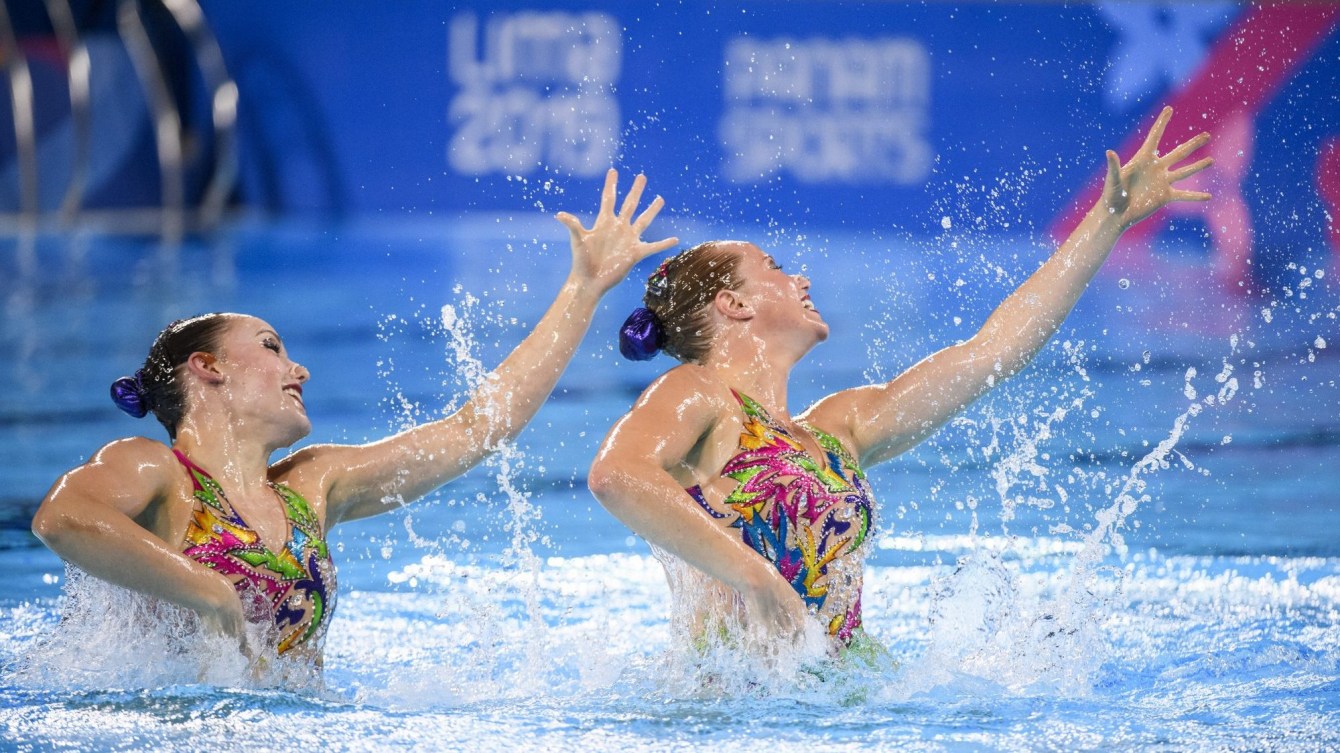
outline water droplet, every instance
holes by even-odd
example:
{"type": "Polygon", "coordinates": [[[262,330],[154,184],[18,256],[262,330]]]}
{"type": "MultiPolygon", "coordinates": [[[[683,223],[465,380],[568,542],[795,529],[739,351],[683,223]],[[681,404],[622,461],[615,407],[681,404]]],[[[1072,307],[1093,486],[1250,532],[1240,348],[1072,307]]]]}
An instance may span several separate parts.
{"type": "Polygon", "coordinates": [[[1119,288],[1123,289],[1128,289],[1131,284],[1129,279],[1125,278],[1121,278],[1118,282],[1119,288]]]}

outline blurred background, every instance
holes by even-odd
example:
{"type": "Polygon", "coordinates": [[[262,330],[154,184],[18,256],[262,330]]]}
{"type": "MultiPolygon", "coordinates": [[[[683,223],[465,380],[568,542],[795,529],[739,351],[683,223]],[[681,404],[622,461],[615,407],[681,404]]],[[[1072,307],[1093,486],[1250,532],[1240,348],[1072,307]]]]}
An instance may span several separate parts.
{"type": "Polygon", "coordinates": [[[310,740],[323,749],[619,750],[746,749],[1136,749],[1336,749],[1340,583],[1340,293],[1340,6],[1334,3],[1094,2],[605,1],[0,0],[0,585],[0,737],[20,748],[151,749],[310,740]],[[342,589],[326,653],[325,691],[198,687],[200,676],[154,659],[161,642],[118,591],[84,581],[84,621],[69,618],[67,570],[29,531],[32,514],[54,480],[109,441],[135,433],[166,440],[153,420],[132,421],[107,399],[110,382],[137,369],[156,334],[175,318],[226,309],[265,317],[314,376],[303,395],[315,428],[306,442],[363,442],[450,412],[537,321],[568,270],[567,233],[551,216],[560,209],[590,217],[609,165],[626,185],[639,170],[668,202],[648,237],[751,239],[806,277],[833,334],[792,372],[792,412],[833,391],[890,378],[934,351],[972,336],[995,306],[1044,261],[1097,196],[1107,148],[1129,157],[1164,105],[1176,108],[1163,147],[1208,130],[1216,166],[1187,183],[1215,199],[1170,207],[1128,232],[1058,334],[1030,367],[912,451],[868,471],[880,511],[865,570],[866,627],[903,667],[760,703],[759,687],[703,704],[730,666],[666,662],[670,594],[647,546],[594,503],[584,481],[598,441],[670,359],[628,363],[615,350],[616,328],[639,302],[650,259],[605,298],[581,351],[517,445],[406,510],[338,527],[331,536],[342,589]]]}
{"type": "Polygon", "coordinates": [[[1147,234],[1176,223],[1202,235],[1215,266],[1231,277],[1254,261],[1269,271],[1311,249],[1312,263],[1328,257],[1337,196],[1336,11],[1325,4],[1155,3],[1078,4],[747,2],[719,9],[713,3],[668,2],[630,10],[617,3],[399,3],[377,8],[309,3],[11,0],[1,30],[9,97],[0,122],[0,207],[8,224],[34,217],[41,226],[132,228],[158,206],[181,214],[187,229],[215,228],[222,215],[246,211],[281,216],[412,218],[444,213],[538,209],[569,190],[589,193],[610,163],[643,170],[686,212],[732,222],[776,214],[779,222],[928,234],[941,230],[938,204],[967,185],[1027,175],[1035,182],[1011,202],[1025,226],[1062,231],[1109,147],[1128,146],[1164,103],[1179,110],[1169,140],[1211,128],[1220,201],[1150,222],[1147,234]]]}
{"type": "MultiPolygon", "coordinates": [[[[313,441],[362,441],[448,410],[464,391],[463,358],[496,363],[536,319],[566,268],[565,234],[548,218],[555,210],[592,211],[606,167],[645,172],[669,205],[650,236],[677,234],[688,243],[728,234],[754,239],[808,275],[836,334],[796,375],[795,408],[825,392],[884,377],[973,332],[993,306],[1036,267],[1094,199],[1107,147],[1129,155],[1164,104],[1177,108],[1164,147],[1207,129],[1217,167],[1192,182],[1216,199],[1169,209],[1130,232],[1042,363],[1017,388],[887,471],[902,527],[967,529],[962,500],[976,493],[927,469],[975,467],[981,495],[993,496],[995,465],[970,450],[1045,406],[1046,391],[1072,379],[1076,394],[1108,384],[1071,417],[1055,466],[1135,457],[1168,434],[1190,390],[1211,395],[1235,378],[1244,397],[1195,423],[1180,446],[1196,469],[1158,502],[1182,510],[1149,539],[1162,546],[1218,546],[1244,521],[1214,518],[1226,486],[1243,509],[1280,495],[1268,549],[1335,553],[1337,451],[1334,262],[1340,239],[1340,6],[1217,2],[1004,3],[686,2],[270,3],[247,0],[5,0],[0,18],[0,290],[5,311],[0,329],[0,509],[7,547],[34,548],[27,521],[52,480],[108,440],[136,431],[162,439],[155,425],[132,423],[105,398],[109,382],[136,369],[155,333],[176,316],[233,308],[270,318],[312,372],[313,441]],[[468,348],[453,347],[462,321],[468,348]]],[[[523,441],[529,459],[525,478],[570,549],[634,546],[592,503],[581,482],[596,442],[638,391],[669,363],[623,364],[612,351],[614,329],[641,296],[637,281],[611,294],[583,353],[523,441]]],[[[443,493],[449,503],[489,498],[498,485],[487,469],[443,493]]],[[[473,515],[447,505],[433,517],[446,530],[473,515]]],[[[1015,515],[1012,493],[1000,494],[999,514],[1015,515]]],[[[398,541],[400,522],[375,529],[398,541]]]]}

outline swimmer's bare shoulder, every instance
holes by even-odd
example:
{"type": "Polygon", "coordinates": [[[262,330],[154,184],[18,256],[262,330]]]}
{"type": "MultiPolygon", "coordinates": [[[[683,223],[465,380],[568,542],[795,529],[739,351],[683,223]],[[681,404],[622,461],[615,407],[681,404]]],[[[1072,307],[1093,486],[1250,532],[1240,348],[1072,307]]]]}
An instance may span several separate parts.
{"type": "Polygon", "coordinates": [[[332,488],[341,483],[344,475],[364,464],[363,453],[364,445],[319,444],[305,447],[290,454],[270,466],[269,475],[271,481],[285,485],[304,498],[325,529],[334,523],[328,514],[327,504],[332,488]]]}
{"type": "Polygon", "coordinates": [[[881,389],[882,385],[872,385],[842,391],[825,396],[806,409],[798,416],[797,420],[819,429],[836,438],[853,457],[860,457],[860,451],[856,444],[852,427],[852,415],[854,411],[854,398],[858,392],[872,392],[881,389]]]}
{"type": "Polygon", "coordinates": [[[89,505],[108,506],[130,518],[142,521],[149,530],[163,534],[154,523],[164,519],[155,512],[182,483],[184,476],[171,448],[158,441],[142,437],[131,437],[113,441],[99,449],[85,462],[62,475],[47,493],[34,516],[33,531],[46,541],[44,534],[86,518],[89,505]]]}
{"type": "Polygon", "coordinates": [[[655,379],[643,392],[634,410],[649,399],[671,399],[678,403],[706,409],[731,410],[733,405],[728,386],[703,366],[693,363],[684,363],[676,366],[655,379]]]}
{"type": "Polygon", "coordinates": [[[728,388],[703,367],[695,364],[681,364],[655,379],[641,394],[627,414],[614,424],[601,446],[596,463],[617,458],[635,462],[653,461],[666,470],[673,470],[688,462],[697,454],[702,444],[733,408],[728,388]]]}

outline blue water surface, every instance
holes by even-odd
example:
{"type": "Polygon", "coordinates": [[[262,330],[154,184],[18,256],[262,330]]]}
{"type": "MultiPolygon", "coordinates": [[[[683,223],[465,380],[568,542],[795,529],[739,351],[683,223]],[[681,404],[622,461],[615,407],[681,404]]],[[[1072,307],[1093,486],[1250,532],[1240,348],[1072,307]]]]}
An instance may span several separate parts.
{"type": "MultiPolygon", "coordinates": [[[[604,432],[669,360],[636,365],[619,359],[612,334],[641,294],[634,280],[611,292],[559,388],[514,448],[407,510],[335,529],[341,589],[320,684],[264,688],[224,665],[209,677],[165,666],[115,590],[92,585],[90,599],[109,615],[91,628],[60,624],[65,568],[27,532],[32,513],[54,479],[108,441],[137,432],[162,440],[156,425],[130,420],[107,400],[107,385],[137,367],[156,332],[174,317],[230,309],[266,317],[313,376],[304,394],[315,428],[306,442],[362,442],[442,414],[461,402],[472,358],[494,365],[536,321],[567,270],[565,233],[548,218],[520,215],[331,226],[245,221],[180,247],[107,236],[43,236],[0,243],[0,363],[4,382],[0,424],[0,747],[19,750],[288,747],[313,749],[636,750],[871,750],[1326,750],[1340,747],[1340,424],[1337,414],[1340,336],[1330,271],[1293,267],[1248,292],[1228,292],[1206,277],[1204,258],[1169,241],[1139,265],[1113,260],[1038,361],[917,449],[870,472],[881,507],[864,600],[867,630],[891,651],[889,663],[755,677],[748,657],[715,657],[712,671],[685,658],[671,638],[669,589],[651,550],[601,509],[585,488],[585,471],[604,432]],[[47,639],[64,633],[79,649],[64,653],[47,639]]],[[[1046,256],[1044,242],[953,231],[928,239],[714,227],[672,218],[660,230],[686,238],[750,237],[813,281],[812,296],[834,332],[793,374],[792,411],[834,390],[891,377],[931,352],[972,335],[993,307],[1046,256]]]]}

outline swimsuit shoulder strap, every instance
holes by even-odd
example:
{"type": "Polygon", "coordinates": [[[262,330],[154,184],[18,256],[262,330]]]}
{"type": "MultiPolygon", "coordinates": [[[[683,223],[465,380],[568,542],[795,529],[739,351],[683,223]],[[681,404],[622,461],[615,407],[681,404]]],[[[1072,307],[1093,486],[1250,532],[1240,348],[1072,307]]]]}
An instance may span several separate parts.
{"type": "Polygon", "coordinates": [[[302,529],[310,536],[317,538],[323,538],[323,532],[317,517],[304,497],[286,485],[279,483],[272,483],[273,487],[283,502],[286,516],[292,526],[302,529]]]}
{"type": "Polygon", "coordinates": [[[850,471],[859,478],[864,479],[865,474],[858,460],[841,441],[831,434],[807,422],[798,422],[812,434],[822,450],[830,455],[837,463],[830,461],[829,465],[840,465],[850,471]]]}
{"type": "Polygon", "coordinates": [[[226,509],[231,512],[231,507],[217,482],[212,477],[209,473],[189,459],[184,453],[174,448],[173,453],[192,479],[194,498],[199,502],[219,510],[226,509]]]}
{"type": "MultiPolygon", "coordinates": [[[[286,515],[290,522],[310,530],[316,531],[320,528],[316,517],[305,498],[284,484],[274,483],[272,485],[283,502],[286,515]]],[[[198,497],[207,496],[214,499],[201,499],[208,503],[212,503],[220,497],[218,484],[209,473],[192,461],[179,450],[173,449],[174,455],[191,476],[198,497]]]]}
{"type": "Polygon", "coordinates": [[[179,462],[193,477],[197,474],[203,475],[208,478],[209,474],[195,464],[183,453],[180,450],[173,448],[172,453],[179,462]]]}
{"type": "Polygon", "coordinates": [[[730,391],[743,412],[747,417],[759,419],[768,424],[775,423],[766,408],[744,393],[732,387],[731,386],[730,391]]]}

